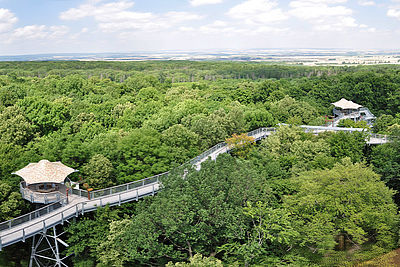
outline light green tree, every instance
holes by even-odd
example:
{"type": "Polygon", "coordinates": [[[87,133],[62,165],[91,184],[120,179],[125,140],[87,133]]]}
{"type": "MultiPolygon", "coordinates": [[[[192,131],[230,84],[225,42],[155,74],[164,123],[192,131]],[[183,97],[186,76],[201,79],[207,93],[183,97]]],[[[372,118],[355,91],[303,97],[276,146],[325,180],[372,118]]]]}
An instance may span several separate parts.
{"type": "Polygon", "coordinates": [[[397,244],[397,236],[399,219],[396,206],[393,202],[394,191],[386,187],[384,183],[380,181],[380,177],[369,168],[360,163],[352,164],[349,159],[345,159],[331,169],[306,172],[292,178],[293,183],[297,186],[296,192],[284,198],[284,206],[290,213],[297,225],[296,229],[300,234],[298,246],[308,248],[314,252],[324,254],[334,249],[340,239],[348,240],[353,246],[360,246],[368,242],[372,242],[377,246],[386,249],[394,248],[397,244]]]}
{"type": "Polygon", "coordinates": [[[100,154],[95,154],[90,160],[87,164],[82,167],[82,172],[85,178],[84,179],[90,186],[96,189],[104,188],[113,184],[114,182],[114,169],[112,164],[109,159],[104,156],[100,154]]]}
{"type": "Polygon", "coordinates": [[[167,267],[223,267],[224,265],[221,261],[215,258],[211,257],[205,257],[200,254],[195,255],[189,259],[189,262],[180,262],[173,264],[175,263],[170,262],[165,266],[167,267]]]}

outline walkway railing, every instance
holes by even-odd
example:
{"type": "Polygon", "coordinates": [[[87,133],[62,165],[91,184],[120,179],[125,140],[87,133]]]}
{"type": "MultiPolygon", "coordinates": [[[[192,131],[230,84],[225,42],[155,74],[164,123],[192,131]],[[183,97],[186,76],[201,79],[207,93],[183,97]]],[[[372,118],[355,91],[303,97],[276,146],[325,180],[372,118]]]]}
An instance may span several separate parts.
{"type": "Polygon", "coordinates": [[[95,199],[106,196],[111,195],[122,192],[132,190],[136,188],[145,186],[146,185],[154,183],[158,183],[162,177],[166,176],[170,172],[167,172],[153,176],[140,180],[131,182],[124,184],[111,187],[104,189],[96,190],[88,193],[87,191],[79,189],[72,189],[72,194],[83,197],[90,197],[90,199],[95,199]]]}
{"type": "Polygon", "coordinates": [[[66,206],[61,203],[54,203],[43,208],[1,224],[1,231],[6,230],[23,223],[32,221],[21,229],[17,229],[14,231],[8,232],[0,237],[0,252],[3,246],[7,246],[20,241],[24,241],[28,238],[35,235],[40,232],[45,232],[47,229],[59,224],[63,224],[67,220],[73,217],[76,217],[87,212],[95,210],[99,207],[102,207],[108,205],[114,206],[134,200],[138,200],[146,196],[153,195],[156,193],[159,188],[154,182],[137,188],[133,190],[120,192],[120,193],[112,195],[108,195],[91,200],[82,201],[73,205],[66,206]],[[54,212],[52,215],[40,220],[39,217],[50,213],[59,207],[67,207],[54,212]],[[14,236],[11,241],[7,242],[7,237],[14,236]],[[42,214],[42,215],[34,217],[34,213],[42,214]],[[18,224],[13,223],[16,220],[20,220],[18,224]],[[56,204],[62,205],[56,208],[56,204]],[[32,214],[32,218],[28,216],[32,214]]]}
{"type": "Polygon", "coordinates": [[[50,213],[55,210],[66,205],[67,204],[67,200],[68,199],[64,198],[59,202],[53,203],[29,213],[23,215],[4,222],[0,223],[0,231],[6,230],[19,225],[33,220],[37,218],[45,215],[50,213]]]}
{"type": "Polygon", "coordinates": [[[24,188],[22,184],[24,183],[22,181],[20,184],[20,192],[23,198],[31,202],[32,203],[39,203],[46,204],[50,203],[59,202],[64,196],[62,193],[58,192],[53,192],[45,193],[35,192],[31,190],[28,188],[24,188]]]}

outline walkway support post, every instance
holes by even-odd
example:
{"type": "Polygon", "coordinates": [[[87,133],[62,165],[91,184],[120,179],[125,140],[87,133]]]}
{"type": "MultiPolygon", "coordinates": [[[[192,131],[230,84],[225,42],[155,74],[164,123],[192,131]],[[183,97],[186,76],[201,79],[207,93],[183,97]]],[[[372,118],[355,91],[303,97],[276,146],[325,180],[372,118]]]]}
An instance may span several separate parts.
{"type": "Polygon", "coordinates": [[[69,255],[62,258],[60,254],[61,250],[59,244],[61,244],[66,247],[68,247],[68,245],[58,237],[61,236],[57,234],[56,227],[54,226],[48,231],[39,234],[38,238],[35,236],[33,236],[31,251],[31,255],[29,265],[29,267],[40,266],[48,266],[69,267],[63,262],[69,255]]]}

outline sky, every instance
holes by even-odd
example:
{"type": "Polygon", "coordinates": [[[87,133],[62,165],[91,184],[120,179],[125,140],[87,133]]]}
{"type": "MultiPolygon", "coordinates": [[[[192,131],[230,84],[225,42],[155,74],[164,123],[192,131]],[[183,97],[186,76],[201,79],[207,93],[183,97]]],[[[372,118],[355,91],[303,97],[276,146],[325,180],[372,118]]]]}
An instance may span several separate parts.
{"type": "Polygon", "coordinates": [[[400,49],[400,0],[209,0],[0,0],[0,55],[10,55],[52,53],[91,53],[112,52],[121,53],[147,51],[199,51],[283,48],[327,48],[364,50],[369,49],[400,49]]]}

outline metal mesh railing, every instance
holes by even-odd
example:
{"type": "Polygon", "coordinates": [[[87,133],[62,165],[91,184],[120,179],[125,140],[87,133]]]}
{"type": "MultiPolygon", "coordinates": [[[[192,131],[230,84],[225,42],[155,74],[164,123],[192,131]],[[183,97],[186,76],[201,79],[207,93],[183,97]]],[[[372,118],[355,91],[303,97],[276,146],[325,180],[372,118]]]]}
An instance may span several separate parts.
{"type": "MultiPolygon", "coordinates": [[[[51,215],[33,222],[25,227],[8,232],[0,237],[0,252],[3,245],[8,245],[22,240],[23,241],[39,232],[44,231],[48,228],[63,222],[68,219],[75,216],[76,217],[88,211],[91,211],[108,204],[117,205],[135,198],[137,200],[148,195],[154,195],[155,191],[155,186],[153,181],[152,183],[141,186],[132,191],[137,193],[136,194],[132,194],[123,200],[120,195],[132,193],[127,191],[120,192],[117,196],[113,195],[108,195],[94,199],[80,202],[62,209],[59,211],[51,215]],[[26,229],[31,229],[28,233],[26,229]],[[10,236],[14,236],[10,241],[10,236]]],[[[43,208],[22,216],[0,224],[0,231],[9,229],[18,224],[28,222],[34,219],[50,213],[56,209],[63,206],[61,202],[59,203],[54,203],[43,208]]],[[[151,178],[157,179],[162,175],[168,175],[164,173],[151,178]]]]}
{"type": "Polygon", "coordinates": [[[159,182],[160,178],[166,175],[170,172],[166,172],[161,174],[160,174],[140,180],[131,182],[124,184],[111,187],[90,192],[89,196],[87,191],[79,189],[72,189],[72,194],[77,195],[82,197],[86,197],[90,196],[90,199],[95,199],[109,195],[116,194],[122,192],[131,190],[150,184],[154,183],[159,182]]]}
{"type": "Polygon", "coordinates": [[[59,202],[53,203],[41,208],[29,213],[23,215],[4,222],[0,223],[0,231],[6,230],[18,225],[25,223],[42,216],[48,214],[57,209],[67,204],[67,200],[68,199],[64,198],[59,202]]]}

